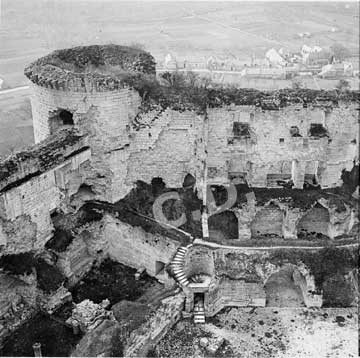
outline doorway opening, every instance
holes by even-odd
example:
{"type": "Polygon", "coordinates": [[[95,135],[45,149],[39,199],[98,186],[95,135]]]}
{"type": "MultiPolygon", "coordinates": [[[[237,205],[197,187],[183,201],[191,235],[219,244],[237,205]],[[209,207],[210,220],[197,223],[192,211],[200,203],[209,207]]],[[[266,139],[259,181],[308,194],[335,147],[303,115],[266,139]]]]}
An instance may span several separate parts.
{"type": "Polygon", "coordinates": [[[195,305],[200,302],[202,302],[203,303],[205,298],[205,294],[202,292],[194,292],[194,305],[195,305]]]}

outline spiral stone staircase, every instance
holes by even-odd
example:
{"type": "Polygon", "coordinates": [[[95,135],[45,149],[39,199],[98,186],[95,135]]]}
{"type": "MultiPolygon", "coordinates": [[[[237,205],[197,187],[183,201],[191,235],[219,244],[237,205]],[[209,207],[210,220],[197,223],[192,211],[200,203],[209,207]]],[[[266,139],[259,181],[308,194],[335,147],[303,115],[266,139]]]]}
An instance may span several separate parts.
{"type": "Polygon", "coordinates": [[[192,244],[188,244],[190,245],[180,247],[178,248],[176,253],[172,261],[171,262],[171,268],[174,274],[175,280],[178,282],[180,286],[185,287],[189,285],[189,281],[186,276],[184,269],[185,256],[189,248],[193,246],[192,244]]]}
{"type": "MultiPolygon", "coordinates": [[[[179,247],[173,259],[170,264],[172,270],[174,274],[175,279],[182,288],[187,286],[191,283],[200,283],[204,281],[208,276],[208,275],[199,274],[193,275],[190,279],[186,276],[184,268],[185,259],[187,251],[194,245],[190,244],[186,246],[179,247]]],[[[194,303],[194,324],[205,324],[205,315],[204,304],[203,300],[199,299],[194,303]]]]}

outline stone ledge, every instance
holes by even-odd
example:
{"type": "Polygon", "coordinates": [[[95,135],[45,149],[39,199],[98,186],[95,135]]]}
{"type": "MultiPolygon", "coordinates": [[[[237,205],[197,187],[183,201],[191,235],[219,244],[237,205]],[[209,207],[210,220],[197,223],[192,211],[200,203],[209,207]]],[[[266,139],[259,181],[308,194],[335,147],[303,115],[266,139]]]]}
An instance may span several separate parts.
{"type": "Polygon", "coordinates": [[[12,155],[0,163],[0,193],[4,192],[12,188],[17,186],[33,177],[41,174],[58,165],[73,156],[82,152],[88,148],[86,136],[80,135],[77,131],[71,130],[64,130],[37,145],[35,145],[26,150],[16,153],[12,155]]]}

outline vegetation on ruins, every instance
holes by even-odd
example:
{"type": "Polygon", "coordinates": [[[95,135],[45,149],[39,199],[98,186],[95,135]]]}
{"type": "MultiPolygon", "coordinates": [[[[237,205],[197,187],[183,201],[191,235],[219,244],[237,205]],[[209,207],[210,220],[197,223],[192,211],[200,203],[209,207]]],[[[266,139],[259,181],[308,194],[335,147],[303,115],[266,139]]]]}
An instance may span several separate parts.
{"type": "Polygon", "coordinates": [[[166,72],[161,75],[159,81],[152,77],[140,75],[130,77],[124,81],[138,91],[144,101],[149,104],[155,104],[159,105],[163,108],[171,108],[179,111],[190,110],[194,110],[201,114],[206,113],[206,107],[215,108],[227,105],[253,105],[264,110],[277,110],[291,104],[299,104],[305,107],[312,104],[321,105],[321,103],[330,102],[336,107],[339,100],[348,101],[359,101],[359,91],[339,90],[326,91],[302,88],[284,89],[268,92],[251,89],[238,88],[234,86],[223,86],[212,83],[209,79],[203,79],[190,72],[185,73],[175,72],[166,72]]]}
{"type": "Polygon", "coordinates": [[[149,53],[134,47],[115,45],[112,44],[108,45],[103,45],[82,46],[66,49],[57,50],[37,60],[28,66],[25,70],[26,77],[39,82],[43,78],[56,80],[81,79],[86,75],[98,75],[115,79],[121,79],[122,75],[128,72],[141,72],[155,75],[155,62],[153,58],[149,53]]]}

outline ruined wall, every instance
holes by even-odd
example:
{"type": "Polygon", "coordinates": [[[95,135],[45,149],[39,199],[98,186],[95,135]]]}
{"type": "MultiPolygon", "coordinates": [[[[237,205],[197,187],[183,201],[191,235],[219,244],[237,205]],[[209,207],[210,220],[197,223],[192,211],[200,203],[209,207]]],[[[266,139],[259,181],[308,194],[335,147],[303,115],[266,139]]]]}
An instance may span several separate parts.
{"type": "Polygon", "coordinates": [[[82,88],[78,88],[74,85],[67,91],[32,85],[32,94],[31,101],[32,105],[35,141],[38,142],[50,135],[50,116],[59,109],[65,109],[73,114],[74,127],[87,134],[89,138],[89,144],[92,149],[91,168],[88,173],[87,182],[92,185],[102,199],[112,202],[118,200],[132,188],[125,187],[126,166],[128,155],[123,150],[130,142],[129,134],[131,121],[137,114],[141,101],[138,92],[124,88],[112,91],[100,92],[93,91],[87,92],[82,88]]]}
{"type": "Polygon", "coordinates": [[[253,238],[264,236],[274,236],[283,237],[283,232],[282,227],[283,229],[284,212],[280,210],[278,206],[271,204],[259,210],[256,214],[254,219],[251,223],[251,233],[253,238]]]}
{"type": "Polygon", "coordinates": [[[158,266],[157,261],[167,265],[171,260],[177,249],[180,245],[180,243],[159,235],[155,235],[145,232],[141,227],[133,227],[108,215],[105,217],[104,232],[104,236],[108,241],[109,245],[108,249],[109,255],[112,259],[136,269],[145,268],[149,275],[158,277],[161,280],[169,280],[168,276],[165,270],[159,274],[157,271],[158,266]]]}
{"type": "Polygon", "coordinates": [[[310,106],[304,109],[302,105],[293,105],[277,110],[262,110],[254,106],[230,106],[208,110],[209,124],[208,167],[213,168],[210,172],[209,182],[228,182],[228,173],[246,173],[246,179],[251,186],[260,187],[270,186],[268,175],[278,174],[278,179],[288,180],[292,178],[296,187],[302,188],[305,175],[316,175],[318,180],[322,187],[328,187],[339,186],[342,182],[340,178],[342,169],[350,170],[353,165],[353,161],[358,158],[358,146],[359,138],[358,129],[356,103],[340,103],[338,107],[310,106]],[[318,138],[310,135],[311,124],[320,124],[326,129],[328,136],[318,138]],[[248,124],[249,131],[247,135],[234,136],[233,122],[248,124]],[[292,127],[298,127],[298,136],[293,136],[292,127]]]}
{"type": "Polygon", "coordinates": [[[180,112],[168,109],[164,111],[155,111],[142,114],[138,120],[142,125],[132,131],[132,142],[129,148],[130,155],[127,169],[128,173],[126,180],[129,184],[137,180],[142,180],[148,183],[155,177],[161,177],[168,187],[181,187],[183,183],[185,176],[189,173],[194,176],[198,183],[203,181],[203,167],[200,161],[204,159],[204,145],[203,141],[204,121],[204,117],[192,111],[180,112]]]}
{"type": "Polygon", "coordinates": [[[108,255],[108,241],[104,234],[104,226],[107,218],[101,220],[88,223],[74,230],[75,237],[63,252],[57,252],[57,257],[58,257],[56,265],[68,280],[70,284],[75,284],[89,271],[95,261],[100,261],[108,255]]]}
{"type": "Polygon", "coordinates": [[[352,230],[357,224],[357,209],[346,204],[342,203],[343,207],[339,210],[338,204],[334,203],[329,200],[319,196],[318,200],[305,197],[306,193],[302,194],[303,198],[308,201],[305,206],[292,201],[290,198],[277,198],[271,199],[263,205],[261,202],[260,192],[257,204],[255,193],[251,192],[246,195],[252,196],[253,200],[248,201],[231,209],[236,215],[238,219],[238,225],[239,241],[223,239],[224,240],[213,240],[210,235],[211,241],[226,244],[236,245],[240,241],[259,238],[274,238],[310,240],[334,239],[343,237],[344,235],[353,236],[352,230]]]}
{"type": "Polygon", "coordinates": [[[318,204],[317,204],[302,217],[299,221],[297,228],[298,237],[309,234],[317,235],[318,234],[328,236],[329,234],[330,217],[329,212],[327,209],[318,204]]]}
{"type": "Polygon", "coordinates": [[[188,279],[194,275],[201,274],[205,274],[209,276],[213,277],[215,273],[213,257],[211,253],[207,248],[193,247],[187,254],[185,258],[184,267],[184,271],[188,279]]]}
{"type": "MultiPolygon", "coordinates": [[[[35,173],[30,176],[24,176],[24,166],[29,164],[29,160],[22,164],[20,169],[11,176],[13,181],[4,180],[7,185],[0,193],[0,225],[3,241],[0,251],[0,255],[17,253],[41,249],[52,235],[53,227],[50,216],[52,211],[60,207],[66,208],[72,194],[77,191],[84,179],[82,171],[83,165],[90,159],[90,150],[85,146],[79,151],[74,152],[66,148],[69,156],[61,157],[62,161],[58,163],[54,160],[48,163],[48,168],[38,167],[32,162],[35,173]]],[[[52,154],[56,157],[60,155],[58,152],[59,148],[55,146],[52,154]]],[[[65,149],[59,143],[60,151],[65,149]]],[[[79,148],[75,146],[74,150],[79,148]]]]}
{"type": "Polygon", "coordinates": [[[213,316],[225,307],[232,306],[239,307],[254,306],[258,306],[262,307],[265,306],[265,292],[262,284],[249,282],[245,282],[245,280],[232,280],[225,278],[221,278],[215,287],[210,289],[207,301],[208,303],[206,314],[209,316],[213,316]]]}
{"type": "Polygon", "coordinates": [[[32,103],[35,140],[40,141],[50,135],[50,121],[51,113],[59,109],[65,109],[73,113],[74,127],[89,135],[89,143],[92,150],[91,169],[88,174],[87,182],[97,193],[100,198],[107,201],[114,202],[120,199],[127,194],[137,180],[142,180],[149,183],[153,177],[162,177],[168,186],[180,187],[187,173],[193,174],[200,182],[202,174],[201,160],[203,155],[203,118],[192,111],[182,113],[168,109],[164,111],[160,108],[156,108],[145,113],[140,113],[141,100],[137,92],[126,88],[115,91],[89,93],[72,91],[61,91],[33,85],[32,103]]]}
{"type": "Polygon", "coordinates": [[[218,108],[207,108],[207,114],[198,114],[193,110],[175,110],[158,105],[145,106],[137,92],[128,88],[115,89],[99,92],[94,90],[88,91],[73,84],[68,90],[61,90],[33,85],[32,102],[36,142],[45,138],[51,133],[51,115],[58,110],[65,109],[73,114],[74,126],[89,135],[89,142],[93,153],[86,181],[96,193],[99,199],[114,202],[125,196],[139,179],[149,183],[153,177],[161,177],[169,187],[180,187],[187,172],[196,177],[199,190],[204,180],[204,160],[208,168],[207,181],[213,183],[227,183],[232,178],[245,181],[255,187],[277,187],[277,180],[293,180],[295,187],[302,189],[304,181],[317,180],[323,188],[341,185],[341,170],[350,170],[358,156],[358,129],[356,102],[340,102],[338,106],[329,103],[302,105],[294,104],[276,110],[264,109],[254,106],[225,106],[218,108]],[[238,122],[243,132],[235,130],[238,122]]]}
{"type": "Polygon", "coordinates": [[[175,296],[164,299],[158,309],[153,314],[149,316],[145,323],[143,324],[137,329],[131,333],[124,350],[124,356],[129,357],[145,357],[150,349],[154,347],[166,334],[170,330],[174,324],[178,322],[181,317],[181,313],[184,306],[184,296],[180,294],[175,296]]]}
{"type": "MultiPolygon", "coordinates": [[[[264,305],[264,293],[263,289],[268,279],[275,273],[282,269],[285,261],[287,266],[291,260],[291,266],[302,274],[304,282],[299,279],[297,284],[300,285],[307,305],[312,306],[321,306],[321,296],[318,291],[322,288],[316,285],[316,278],[311,270],[302,260],[308,260],[313,263],[318,251],[302,251],[301,249],[297,255],[293,253],[291,249],[282,249],[280,253],[269,250],[219,248],[215,249],[205,247],[199,248],[194,245],[195,252],[203,251],[207,252],[207,255],[212,255],[214,264],[214,273],[217,280],[210,285],[209,292],[209,309],[214,312],[218,311],[219,307],[226,305],[233,300],[239,305],[245,304],[250,305],[264,305]],[[243,296],[239,295],[242,291],[245,295],[243,296]],[[247,301],[243,299],[243,297],[247,297],[247,301]]],[[[318,275],[326,274],[326,267],[323,272],[321,270],[314,272],[318,275]]]]}
{"type": "Polygon", "coordinates": [[[0,289],[1,293],[0,298],[0,346],[1,346],[4,338],[12,331],[19,326],[37,310],[37,299],[39,295],[39,291],[36,286],[36,277],[29,275],[23,280],[19,278],[0,273],[0,289]]]}

